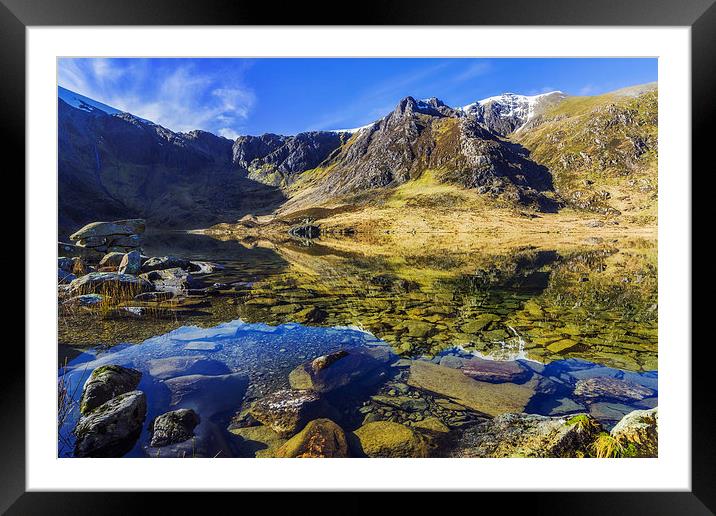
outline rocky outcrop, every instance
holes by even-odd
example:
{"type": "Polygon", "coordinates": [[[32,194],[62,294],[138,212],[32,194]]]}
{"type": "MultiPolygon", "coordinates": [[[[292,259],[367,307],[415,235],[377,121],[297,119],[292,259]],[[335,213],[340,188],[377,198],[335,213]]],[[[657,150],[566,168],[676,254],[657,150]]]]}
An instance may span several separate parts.
{"type": "Polygon", "coordinates": [[[117,365],[108,365],[95,368],[85,383],[80,401],[80,413],[87,414],[104,403],[117,396],[136,389],[142,375],[139,371],[117,365]]]}
{"type": "Polygon", "coordinates": [[[74,431],[76,437],[75,456],[80,457],[120,457],[132,448],[140,433],[146,414],[146,399],[143,392],[134,390],[120,395],[101,405],[85,416],[81,417],[74,431]]]}
{"type": "Polygon", "coordinates": [[[408,457],[419,458],[428,456],[428,448],[427,441],[418,433],[409,427],[401,424],[387,421],[377,421],[365,424],[354,432],[354,446],[358,448],[359,455],[371,457],[408,457]]]}
{"type": "Polygon", "coordinates": [[[465,431],[455,455],[463,457],[580,457],[589,455],[592,444],[601,431],[600,425],[589,416],[583,415],[568,417],[550,417],[533,414],[507,413],[465,431]]]}
{"type": "Polygon", "coordinates": [[[611,434],[621,445],[631,451],[630,456],[641,457],[658,457],[658,408],[654,408],[649,410],[636,410],[624,416],[612,429],[611,434]]]}
{"type": "Polygon", "coordinates": [[[179,443],[191,439],[194,435],[193,430],[199,424],[200,420],[199,416],[191,409],[180,409],[162,414],[153,420],[149,427],[151,435],[150,447],[160,447],[179,443]]]}
{"type": "Polygon", "coordinates": [[[328,416],[332,414],[332,409],[317,393],[306,390],[295,390],[283,389],[268,395],[254,402],[247,412],[257,421],[269,427],[283,437],[290,437],[302,429],[308,421],[319,418],[328,416]]]}
{"type": "Polygon", "coordinates": [[[301,431],[286,442],[276,452],[276,457],[285,458],[341,458],[348,457],[348,447],[345,434],[342,428],[329,419],[318,419],[309,422],[301,431]]]}

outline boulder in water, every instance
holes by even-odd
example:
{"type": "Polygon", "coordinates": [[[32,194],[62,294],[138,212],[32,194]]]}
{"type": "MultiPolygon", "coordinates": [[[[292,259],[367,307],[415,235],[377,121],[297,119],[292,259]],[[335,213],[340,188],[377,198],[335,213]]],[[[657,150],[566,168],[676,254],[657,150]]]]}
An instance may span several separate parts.
{"type": "Polygon", "coordinates": [[[168,445],[175,444],[191,439],[194,435],[193,430],[199,424],[200,420],[199,416],[191,409],[179,409],[162,414],[154,419],[150,425],[149,430],[152,435],[150,443],[150,447],[160,447],[168,445]]]}
{"type": "Polygon", "coordinates": [[[75,457],[121,457],[131,449],[139,436],[146,414],[146,399],[143,392],[134,390],[115,397],[101,405],[85,416],[81,417],[74,431],[77,439],[75,446],[75,457]]]}
{"type": "Polygon", "coordinates": [[[341,458],[348,457],[348,448],[345,434],[342,428],[330,419],[317,419],[310,422],[298,433],[281,446],[276,453],[276,457],[295,458],[341,458]]]}
{"type": "Polygon", "coordinates": [[[80,401],[80,413],[86,414],[113,398],[119,395],[136,389],[142,375],[139,371],[121,366],[117,365],[108,365],[95,368],[85,383],[80,401]]]}

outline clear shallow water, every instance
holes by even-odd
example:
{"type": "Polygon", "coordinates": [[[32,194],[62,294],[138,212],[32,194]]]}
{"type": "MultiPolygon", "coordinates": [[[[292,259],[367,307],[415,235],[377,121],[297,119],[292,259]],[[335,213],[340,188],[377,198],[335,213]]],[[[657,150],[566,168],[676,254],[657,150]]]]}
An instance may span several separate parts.
{"type": "MultiPolygon", "coordinates": [[[[656,406],[658,347],[656,241],[622,240],[557,243],[488,243],[470,240],[452,241],[452,237],[401,239],[384,242],[365,242],[352,239],[307,242],[219,241],[203,235],[167,234],[148,237],[145,251],[149,256],[172,255],[221,263],[225,269],[201,278],[206,285],[223,284],[215,296],[185,299],[162,316],[116,319],[88,311],[61,313],[59,322],[60,364],[69,359],[64,379],[76,401],[86,378],[95,367],[107,364],[127,365],[144,372],[139,388],[147,394],[148,413],[141,436],[127,456],[146,456],[149,421],[170,408],[165,384],[150,374],[151,360],[175,356],[199,356],[216,361],[218,373],[230,371],[245,374],[249,378],[246,396],[227,396],[221,392],[207,392],[204,400],[227,398],[219,411],[202,420],[196,435],[211,436],[212,445],[196,456],[254,456],[226,428],[235,412],[261,396],[288,386],[288,373],[299,364],[341,348],[381,345],[390,351],[393,363],[378,384],[336,395],[332,401],[340,410],[339,423],[349,432],[368,416],[411,424],[434,415],[450,427],[458,447],[461,429],[484,416],[474,411],[449,409],[449,397],[406,386],[409,360],[422,360],[447,365],[457,357],[519,362],[535,380],[549,380],[549,388],[539,388],[526,405],[525,412],[550,415],[590,412],[608,428],[629,410],[656,406]],[[594,377],[611,377],[642,385],[654,394],[636,403],[594,398],[587,400],[573,394],[577,380],[594,377]],[[388,397],[411,398],[409,411],[388,397]]],[[[78,418],[76,406],[60,430],[59,455],[70,456],[73,445],[72,430],[78,418]]]]}
{"type": "MultiPolygon", "coordinates": [[[[132,457],[152,456],[157,452],[147,448],[151,437],[148,428],[153,418],[169,410],[170,401],[163,379],[153,376],[152,361],[170,357],[201,357],[215,361],[217,369],[206,374],[244,373],[250,381],[245,396],[232,398],[221,392],[208,391],[202,394],[204,398],[189,407],[207,415],[195,430],[197,437],[210,441],[207,450],[200,450],[201,456],[253,456],[251,451],[242,446],[242,440],[225,430],[232,416],[256,398],[288,386],[288,373],[299,364],[316,357],[342,349],[366,346],[380,346],[390,349],[389,345],[369,333],[352,328],[326,328],[289,324],[274,326],[237,320],[204,329],[189,325],[150,339],[138,345],[119,345],[106,350],[91,350],[75,357],[60,373],[62,381],[73,395],[74,408],[61,427],[58,452],[60,457],[72,456],[74,441],[72,431],[79,416],[78,405],[81,388],[92,370],[102,365],[115,364],[133,368],[143,373],[138,389],[146,393],[148,410],[143,429],[138,441],[125,456],[132,457]]],[[[656,406],[657,372],[635,373],[607,367],[581,360],[569,359],[543,364],[528,360],[518,360],[529,372],[528,377],[518,379],[521,384],[533,378],[547,378],[556,386],[547,393],[536,393],[525,408],[525,412],[550,415],[590,412],[607,427],[632,409],[656,406]],[[596,376],[606,376],[626,380],[653,390],[655,396],[638,402],[624,403],[595,399],[586,404],[572,393],[575,381],[596,376]]],[[[383,400],[397,388],[403,386],[408,371],[404,360],[393,354],[382,380],[371,385],[336,394],[330,401],[339,409],[339,422],[348,431],[360,425],[366,407],[375,399],[383,400]]],[[[434,416],[449,422],[450,418],[436,402],[449,400],[419,389],[410,389],[414,400],[429,400],[422,411],[401,414],[399,409],[389,416],[412,422],[434,416]]],[[[424,357],[418,359],[444,364],[446,357],[470,358],[476,355],[459,348],[450,348],[432,358],[424,357]]],[[[460,421],[480,420],[482,414],[458,409],[460,421]]],[[[462,422],[453,430],[458,434],[462,422]]]]}

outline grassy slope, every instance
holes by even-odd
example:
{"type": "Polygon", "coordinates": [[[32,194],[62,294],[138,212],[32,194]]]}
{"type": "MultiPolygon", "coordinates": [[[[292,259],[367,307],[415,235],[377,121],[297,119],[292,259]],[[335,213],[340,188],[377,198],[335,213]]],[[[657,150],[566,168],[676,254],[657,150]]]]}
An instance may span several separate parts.
{"type": "Polygon", "coordinates": [[[652,90],[635,97],[613,94],[590,97],[572,97],[548,109],[525,130],[517,132],[512,139],[531,151],[531,159],[551,169],[557,191],[574,206],[598,212],[609,213],[611,207],[624,214],[624,220],[640,224],[655,224],[657,212],[657,90],[652,90]]]}

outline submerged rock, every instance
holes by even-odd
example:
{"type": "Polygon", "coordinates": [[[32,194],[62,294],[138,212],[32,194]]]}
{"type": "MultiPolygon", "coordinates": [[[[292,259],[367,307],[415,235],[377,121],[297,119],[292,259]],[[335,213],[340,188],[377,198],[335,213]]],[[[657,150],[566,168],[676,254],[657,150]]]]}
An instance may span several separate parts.
{"type": "Polygon", "coordinates": [[[347,385],[354,381],[365,377],[387,363],[389,359],[388,351],[378,348],[362,348],[358,349],[343,350],[316,358],[312,361],[299,365],[289,375],[289,381],[292,388],[297,389],[306,389],[321,393],[325,393],[347,385]]]}
{"type": "Polygon", "coordinates": [[[248,377],[240,372],[221,375],[206,375],[194,374],[170,378],[164,381],[170,392],[170,408],[188,408],[192,409],[204,418],[211,418],[222,413],[235,412],[241,404],[248,385],[248,377]]]}
{"type": "Polygon", "coordinates": [[[220,375],[227,374],[231,372],[227,366],[222,362],[197,356],[176,356],[158,359],[148,360],[149,374],[157,379],[166,379],[180,376],[191,375],[220,375]]]}
{"type": "Polygon", "coordinates": [[[136,370],[116,365],[106,365],[94,369],[85,383],[80,401],[80,413],[86,414],[113,398],[117,396],[135,390],[143,374],[136,370]]]}
{"type": "Polygon", "coordinates": [[[230,428],[229,431],[233,434],[241,438],[241,440],[238,444],[239,454],[242,456],[262,458],[267,457],[275,457],[277,450],[288,441],[268,426],[261,426],[256,426],[236,428],[230,428]]]}
{"type": "Polygon", "coordinates": [[[345,433],[341,427],[329,419],[319,419],[308,422],[305,428],[282,445],[276,452],[276,457],[291,458],[329,458],[348,457],[348,448],[345,433]]]}
{"type": "Polygon", "coordinates": [[[446,356],[441,360],[440,365],[450,367],[455,369],[459,369],[466,375],[474,379],[484,381],[495,383],[511,382],[514,383],[521,383],[527,380],[532,376],[532,372],[516,361],[504,361],[488,360],[476,357],[467,359],[451,356],[446,356]]]}
{"type": "Polygon", "coordinates": [[[588,415],[580,415],[568,418],[562,417],[555,418],[533,414],[520,414],[510,413],[501,415],[487,422],[469,429],[463,435],[461,445],[454,455],[462,457],[576,457],[588,455],[592,444],[601,431],[601,425],[588,415]]]}
{"type": "Polygon", "coordinates": [[[428,457],[428,442],[418,433],[409,427],[398,423],[387,421],[375,421],[363,425],[354,432],[355,439],[354,443],[361,453],[369,457],[428,457]]]}
{"type": "Polygon", "coordinates": [[[654,395],[654,391],[648,388],[635,383],[610,377],[596,377],[579,380],[575,385],[574,394],[583,398],[590,399],[602,398],[623,401],[641,400],[650,397],[654,395]]]}
{"type": "Polygon", "coordinates": [[[614,427],[610,434],[615,438],[624,446],[632,445],[632,449],[636,457],[658,457],[658,407],[648,410],[635,410],[624,416],[614,427]]]}
{"type": "Polygon", "coordinates": [[[464,406],[476,411],[493,416],[511,412],[522,412],[535,392],[537,381],[535,377],[521,385],[509,383],[492,383],[475,380],[467,376],[458,370],[423,361],[412,361],[410,369],[410,374],[407,382],[410,386],[449,398],[464,406]]]}
{"type": "Polygon", "coordinates": [[[269,427],[283,437],[289,437],[301,430],[308,421],[331,415],[332,409],[317,393],[307,390],[299,390],[283,389],[268,395],[254,402],[247,412],[259,422],[269,427]]]}
{"type": "Polygon", "coordinates": [[[139,436],[146,414],[146,399],[143,392],[135,390],[119,395],[96,408],[90,413],[80,419],[74,431],[77,438],[75,446],[75,457],[120,457],[131,449],[139,436]]]}
{"type": "Polygon", "coordinates": [[[191,409],[180,409],[162,414],[153,420],[150,425],[149,430],[152,435],[150,443],[150,447],[159,447],[179,443],[188,440],[194,436],[193,430],[199,424],[200,420],[199,416],[191,409]]]}
{"type": "Polygon", "coordinates": [[[145,279],[126,274],[121,274],[114,272],[93,272],[73,280],[70,284],[70,291],[74,293],[100,293],[104,290],[116,289],[120,292],[125,291],[136,294],[153,290],[152,284],[145,279]]]}

